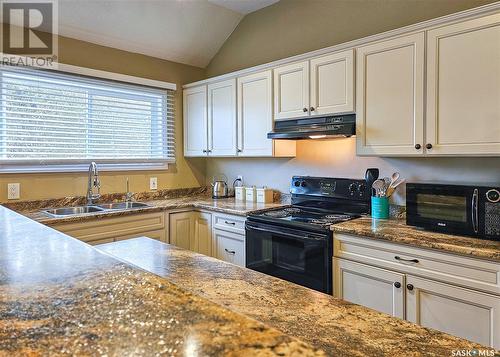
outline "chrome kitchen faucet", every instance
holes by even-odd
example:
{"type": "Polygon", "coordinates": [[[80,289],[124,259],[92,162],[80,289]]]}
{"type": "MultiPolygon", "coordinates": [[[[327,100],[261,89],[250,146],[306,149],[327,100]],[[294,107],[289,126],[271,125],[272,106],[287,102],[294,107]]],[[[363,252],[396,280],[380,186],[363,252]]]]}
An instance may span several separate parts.
{"type": "Polygon", "coordinates": [[[94,200],[98,200],[100,197],[100,183],[98,169],[97,170],[97,165],[95,162],[91,162],[88,172],[88,181],[87,200],[87,204],[91,206],[94,202],[94,200]],[[95,190],[96,188],[97,192],[95,194],[95,190]]]}

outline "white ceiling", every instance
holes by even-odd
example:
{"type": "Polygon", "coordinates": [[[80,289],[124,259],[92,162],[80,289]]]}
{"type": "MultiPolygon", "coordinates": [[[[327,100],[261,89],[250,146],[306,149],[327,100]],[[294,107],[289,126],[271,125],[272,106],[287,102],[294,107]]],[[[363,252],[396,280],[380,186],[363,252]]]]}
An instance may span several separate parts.
{"type": "Polygon", "coordinates": [[[205,68],[246,13],[269,5],[278,0],[111,0],[59,0],[59,34],[65,36],[98,44],[205,68]]]}
{"type": "Polygon", "coordinates": [[[207,0],[210,2],[234,11],[245,15],[278,2],[280,0],[207,0]]]}

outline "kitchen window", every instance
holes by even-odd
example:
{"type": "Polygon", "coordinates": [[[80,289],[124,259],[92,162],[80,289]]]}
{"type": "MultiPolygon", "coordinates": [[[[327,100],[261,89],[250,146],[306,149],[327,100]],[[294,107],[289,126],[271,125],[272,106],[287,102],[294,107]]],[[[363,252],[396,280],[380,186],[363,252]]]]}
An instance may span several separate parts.
{"type": "Polygon", "coordinates": [[[108,169],[142,169],[165,168],[167,164],[175,162],[174,119],[174,90],[146,86],[39,69],[2,66],[0,70],[0,167],[0,171],[77,171],[88,167],[89,162],[94,161],[108,169]]]}

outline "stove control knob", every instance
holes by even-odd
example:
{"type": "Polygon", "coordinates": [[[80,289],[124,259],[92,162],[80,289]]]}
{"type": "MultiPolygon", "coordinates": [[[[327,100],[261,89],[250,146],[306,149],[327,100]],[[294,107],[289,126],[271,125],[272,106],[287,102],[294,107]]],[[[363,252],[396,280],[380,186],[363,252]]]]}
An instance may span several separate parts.
{"type": "Polygon", "coordinates": [[[299,181],[295,181],[294,184],[297,188],[298,187],[300,186],[300,182],[299,181]]]}
{"type": "Polygon", "coordinates": [[[356,187],[357,188],[355,183],[351,183],[348,188],[349,192],[353,193],[354,192],[356,191],[356,187]]]}
{"type": "Polygon", "coordinates": [[[306,187],[306,182],[304,181],[301,182],[301,187],[306,187]]]}
{"type": "Polygon", "coordinates": [[[365,184],[361,184],[358,186],[358,190],[360,193],[364,193],[366,189],[366,185],[365,184]]]}

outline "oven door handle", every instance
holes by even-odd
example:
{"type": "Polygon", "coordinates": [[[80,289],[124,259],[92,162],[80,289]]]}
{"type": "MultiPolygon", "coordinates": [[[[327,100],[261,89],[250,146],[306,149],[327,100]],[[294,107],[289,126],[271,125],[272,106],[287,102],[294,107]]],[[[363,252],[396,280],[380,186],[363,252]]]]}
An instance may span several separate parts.
{"type": "Polygon", "coordinates": [[[475,233],[478,233],[478,195],[479,197],[478,189],[474,189],[474,191],[472,197],[472,203],[471,207],[472,215],[472,223],[473,229],[475,233]]]}
{"type": "Polygon", "coordinates": [[[302,232],[298,233],[294,233],[272,229],[267,225],[263,228],[249,224],[247,223],[246,227],[251,230],[262,232],[284,236],[285,236],[296,239],[309,240],[317,240],[321,239],[323,240],[325,239],[325,235],[318,234],[314,233],[308,233],[302,232]]]}

